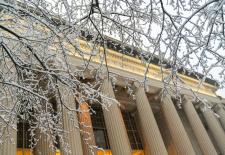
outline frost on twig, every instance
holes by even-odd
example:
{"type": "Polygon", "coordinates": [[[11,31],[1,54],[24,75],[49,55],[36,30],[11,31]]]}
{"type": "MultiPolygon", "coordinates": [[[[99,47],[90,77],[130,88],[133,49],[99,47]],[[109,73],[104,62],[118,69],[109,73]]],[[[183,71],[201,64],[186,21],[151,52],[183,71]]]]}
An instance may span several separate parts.
{"type": "MultiPolygon", "coordinates": [[[[62,123],[62,112],[65,108],[69,114],[78,111],[77,105],[68,106],[61,99],[67,95],[59,90],[62,85],[76,98],[77,102],[86,101],[90,106],[90,112],[92,104],[100,104],[105,108],[118,103],[115,99],[108,97],[100,92],[101,77],[104,72],[113,77],[113,88],[117,77],[116,73],[111,73],[108,66],[108,49],[112,49],[118,52],[122,53],[121,66],[127,65],[123,62],[125,54],[140,59],[142,63],[146,67],[142,82],[145,86],[149,81],[147,76],[151,71],[150,63],[160,66],[160,74],[163,85],[163,89],[165,93],[169,92],[179,100],[182,88],[189,89],[184,83],[180,75],[187,75],[199,81],[197,92],[207,82],[221,88],[225,87],[225,56],[223,52],[225,48],[224,0],[214,0],[204,1],[194,0],[190,1],[156,0],[145,1],[141,0],[136,1],[86,0],[60,0],[56,1],[42,0],[1,0],[0,5],[0,124],[0,136],[6,133],[11,134],[16,128],[16,121],[29,123],[30,147],[34,148],[38,141],[37,132],[42,133],[52,140],[51,146],[53,150],[63,138],[63,134],[62,123]],[[74,63],[70,57],[79,57],[79,63],[74,63]],[[85,78],[88,71],[93,71],[92,78],[85,78]],[[81,41],[86,42],[87,48],[82,47],[81,41]],[[96,62],[96,58],[100,62],[96,65],[90,62],[96,62]],[[215,83],[214,74],[219,76],[215,83]],[[100,99],[110,101],[103,103],[100,99]]],[[[132,95],[133,91],[127,82],[128,93],[132,95]]],[[[134,77],[125,77],[132,81],[134,77]]],[[[0,144],[4,139],[0,138],[0,144]]],[[[65,142],[65,148],[69,148],[65,142]]],[[[71,116],[71,121],[75,118],[71,116]]]]}

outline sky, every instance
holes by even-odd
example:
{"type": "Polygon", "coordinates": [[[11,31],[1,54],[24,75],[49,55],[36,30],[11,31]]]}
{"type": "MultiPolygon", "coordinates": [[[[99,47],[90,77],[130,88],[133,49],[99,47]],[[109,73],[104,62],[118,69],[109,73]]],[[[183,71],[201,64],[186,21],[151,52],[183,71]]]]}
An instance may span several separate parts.
{"type": "MultiPolygon", "coordinates": [[[[212,75],[214,79],[221,81],[221,78],[219,74],[218,75],[219,71],[218,68],[213,69],[210,73],[212,74],[212,75]]],[[[172,9],[174,8],[168,5],[166,5],[166,1],[164,6],[168,13],[169,12],[171,14],[176,14],[175,10],[172,9]]],[[[221,89],[216,92],[217,94],[218,95],[223,97],[224,99],[225,97],[225,88],[223,89],[221,89]]],[[[159,34],[160,28],[160,27],[155,26],[154,31],[151,32],[151,35],[153,36],[155,35],[156,37],[158,32],[159,34]]],[[[186,12],[184,13],[186,13],[185,16],[188,17],[189,15],[189,13],[191,14],[191,12],[186,12]]],[[[52,3],[55,3],[55,1],[53,0],[46,0],[52,3]]],[[[192,60],[194,64],[196,61],[195,59],[192,60]]],[[[68,0],[69,4],[73,1],[68,0]]],[[[143,37],[143,41],[145,45],[145,40],[143,37]]],[[[148,0],[143,0],[146,1],[148,4],[148,0]]],[[[197,71],[201,73],[201,70],[197,71]]],[[[187,4],[189,3],[186,0],[187,4]]],[[[146,42],[146,44],[150,44],[148,43],[146,42]]],[[[204,3],[204,1],[201,2],[204,3]]],[[[208,62],[211,63],[213,62],[208,62]]],[[[78,2],[80,2],[79,0],[78,2]]],[[[147,27],[146,28],[147,30],[147,27]]],[[[222,52],[223,54],[223,51],[222,52]]]]}

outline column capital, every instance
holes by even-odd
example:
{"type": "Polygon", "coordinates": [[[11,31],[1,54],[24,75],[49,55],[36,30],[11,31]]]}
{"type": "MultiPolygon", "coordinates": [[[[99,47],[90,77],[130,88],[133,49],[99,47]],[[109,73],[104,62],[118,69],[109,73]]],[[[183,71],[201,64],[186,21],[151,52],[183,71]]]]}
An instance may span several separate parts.
{"type": "Polygon", "coordinates": [[[116,76],[118,79],[119,76],[115,74],[111,75],[113,74],[109,74],[105,72],[103,73],[102,74],[98,76],[100,80],[104,81],[105,80],[107,79],[112,81],[112,79],[113,81],[116,76]]]}
{"type": "Polygon", "coordinates": [[[103,78],[100,79],[104,82],[102,84],[106,81],[110,82],[111,86],[114,87],[114,85],[115,85],[117,81],[116,77],[112,76],[105,75],[103,78]]]}
{"type": "Polygon", "coordinates": [[[145,92],[144,86],[139,82],[134,82],[132,86],[133,91],[135,94],[141,89],[145,92]]]}
{"type": "Polygon", "coordinates": [[[108,79],[110,77],[106,74],[104,73],[100,75],[99,74],[99,78],[102,80],[108,79]]]}
{"type": "Polygon", "coordinates": [[[138,81],[134,81],[133,84],[134,87],[136,88],[143,87],[144,89],[144,83],[138,81]]]}
{"type": "Polygon", "coordinates": [[[219,112],[219,111],[224,109],[223,105],[220,104],[222,103],[219,103],[215,104],[212,108],[215,112],[219,112]]]}
{"type": "Polygon", "coordinates": [[[192,101],[190,102],[194,101],[194,97],[193,96],[184,94],[183,96],[182,94],[182,99],[185,101],[192,101]]]}
{"type": "Polygon", "coordinates": [[[172,100],[171,95],[167,93],[163,93],[163,91],[161,91],[159,95],[160,97],[161,95],[161,100],[163,104],[169,103],[173,103],[172,100]],[[166,99],[167,102],[165,102],[166,99]]]}
{"type": "Polygon", "coordinates": [[[134,81],[133,84],[133,88],[135,91],[139,88],[143,88],[146,93],[148,93],[150,91],[151,87],[151,86],[145,84],[144,82],[134,81]]]}
{"type": "Polygon", "coordinates": [[[207,111],[212,111],[211,107],[212,109],[212,107],[206,103],[202,103],[201,102],[200,109],[203,113],[207,111]]]}
{"type": "Polygon", "coordinates": [[[106,72],[102,72],[102,74],[98,74],[98,75],[99,80],[103,80],[102,81],[108,78],[109,78],[109,74],[106,72]]]}

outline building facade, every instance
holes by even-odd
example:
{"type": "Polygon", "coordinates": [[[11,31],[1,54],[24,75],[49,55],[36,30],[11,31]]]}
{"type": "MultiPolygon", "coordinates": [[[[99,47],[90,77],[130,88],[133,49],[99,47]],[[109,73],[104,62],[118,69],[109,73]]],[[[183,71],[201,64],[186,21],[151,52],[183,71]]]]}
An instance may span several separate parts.
{"type": "MultiPolygon", "coordinates": [[[[154,63],[150,64],[149,71],[146,75],[148,79],[144,86],[140,81],[144,79],[146,64],[142,63],[140,59],[119,53],[115,49],[111,48],[107,52],[108,69],[117,76],[116,81],[106,76],[101,77],[103,82],[101,88],[101,92],[109,97],[116,99],[120,104],[113,104],[107,110],[100,105],[96,104],[92,104],[91,106],[95,114],[90,111],[90,103],[83,102],[78,108],[83,112],[77,112],[75,120],[79,129],[72,126],[67,115],[63,116],[64,128],[70,132],[66,139],[70,147],[71,153],[73,155],[105,154],[110,155],[175,155],[198,155],[202,154],[207,155],[225,154],[225,119],[224,100],[217,97],[215,93],[217,87],[210,81],[204,82],[200,87],[198,86],[199,80],[188,75],[180,74],[179,75],[183,82],[181,88],[182,99],[179,102],[167,93],[163,96],[161,92],[164,87],[161,77],[160,66],[154,63]],[[196,95],[207,100],[207,106],[194,100],[196,95]],[[128,92],[131,87],[132,93],[128,92]],[[97,150],[96,146],[102,148],[97,150]],[[130,88],[127,88],[128,81],[130,88]],[[180,103],[182,108],[178,108],[180,103]]],[[[0,150],[0,155],[26,155],[30,154],[39,155],[60,155],[64,155],[69,154],[58,146],[58,150],[54,151],[49,148],[50,141],[48,137],[41,135],[36,147],[32,152],[29,148],[29,130],[26,123],[17,123],[18,132],[12,135],[16,142],[8,141],[1,145],[0,150]]],[[[82,61],[79,55],[71,55],[69,60],[75,67],[79,67],[82,61]]],[[[90,50],[85,41],[80,40],[80,47],[88,52],[90,50]]],[[[69,105],[74,104],[73,96],[67,96],[64,102],[69,105]]],[[[99,55],[92,58],[92,66],[99,65],[99,55]]],[[[86,76],[88,80],[93,80],[89,71],[86,76]]],[[[169,74],[169,70],[163,70],[165,75],[169,74]]],[[[103,51],[102,47],[99,47],[100,56],[103,51]]],[[[105,100],[101,101],[106,104],[112,104],[105,100]]],[[[85,59],[89,59],[90,55],[85,55],[85,59]]]]}

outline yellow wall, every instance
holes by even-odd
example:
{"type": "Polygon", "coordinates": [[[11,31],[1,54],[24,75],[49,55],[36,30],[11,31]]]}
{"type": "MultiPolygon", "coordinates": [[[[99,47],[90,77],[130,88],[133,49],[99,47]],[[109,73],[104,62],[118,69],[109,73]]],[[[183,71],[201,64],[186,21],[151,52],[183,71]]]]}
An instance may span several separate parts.
{"type": "MultiPolygon", "coordinates": [[[[102,150],[98,150],[97,155],[108,155],[112,155],[112,154],[111,150],[107,150],[103,151],[102,150]],[[104,153],[105,153],[106,154],[104,154],[104,153]]],[[[143,150],[133,150],[132,155],[144,155],[144,154],[143,150]]]]}
{"type": "MultiPolygon", "coordinates": [[[[30,149],[23,149],[25,150],[18,148],[17,151],[17,155],[32,155],[32,153],[30,149]]],[[[97,155],[108,155],[112,155],[112,154],[111,150],[107,150],[103,151],[102,150],[98,150],[97,155]],[[105,151],[105,154],[104,153],[105,151]]],[[[133,151],[132,155],[144,155],[144,152],[141,150],[133,150],[133,151]]],[[[60,151],[58,149],[56,152],[56,155],[60,155],[60,151]]]]}
{"type": "MultiPolygon", "coordinates": [[[[31,149],[27,149],[17,148],[17,154],[15,155],[32,155],[31,149]]],[[[60,151],[58,149],[56,152],[56,155],[60,155],[60,151]]]]}
{"type": "Polygon", "coordinates": [[[32,155],[31,150],[29,149],[22,149],[18,148],[17,150],[17,154],[15,155],[32,155]]]}
{"type": "Polygon", "coordinates": [[[144,154],[143,150],[133,150],[132,155],[144,155],[144,154]]]}

